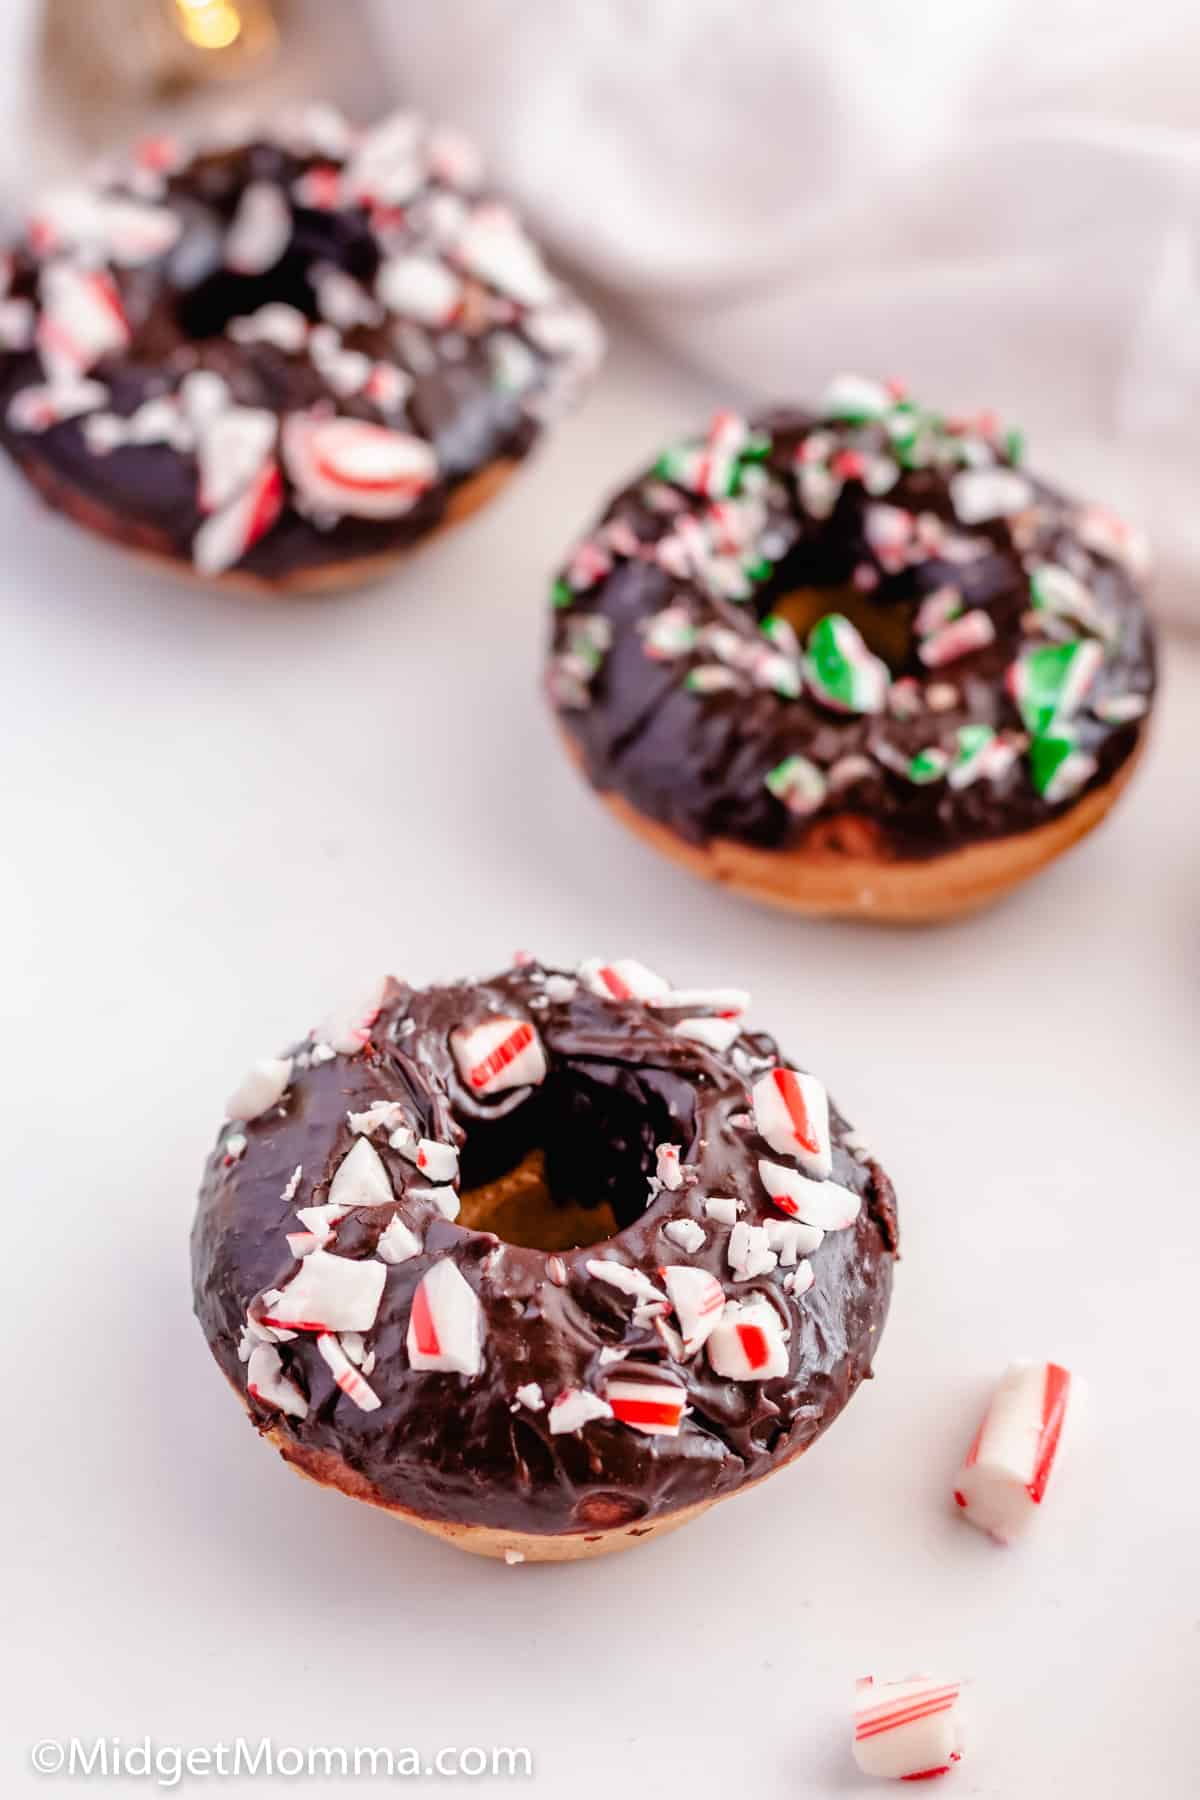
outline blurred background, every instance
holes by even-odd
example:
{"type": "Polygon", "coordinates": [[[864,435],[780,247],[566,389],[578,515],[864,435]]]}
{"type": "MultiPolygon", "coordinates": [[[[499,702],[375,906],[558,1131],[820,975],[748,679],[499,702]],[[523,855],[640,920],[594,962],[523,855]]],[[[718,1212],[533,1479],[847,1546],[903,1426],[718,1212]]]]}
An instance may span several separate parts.
{"type": "Polygon", "coordinates": [[[1200,113],[1194,76],[1200,17],[1179,0],[1134,9],[1116,0],[931,0],[917,9],[885,0],[756,0],[440,0],[436,7],[356,0],[8,0],[4,18],[5,139],[0,174],[11,211],[35,184],[147,126],[148,116],[255,110],[318,94],[366,119],[399,99],[467,128],[561,259],[662,348],[722,382],[732,400],[799,398],[819,392],[835,367],[903,375],[926,400],[957,410],[992,404],[1031,433],[1037,466],[1137,517],[1160,553],[1160,610],[1200,626],[1192,576],[1200,562],[1200,514],[1194,496],[1200,364],[1200,113]]]}

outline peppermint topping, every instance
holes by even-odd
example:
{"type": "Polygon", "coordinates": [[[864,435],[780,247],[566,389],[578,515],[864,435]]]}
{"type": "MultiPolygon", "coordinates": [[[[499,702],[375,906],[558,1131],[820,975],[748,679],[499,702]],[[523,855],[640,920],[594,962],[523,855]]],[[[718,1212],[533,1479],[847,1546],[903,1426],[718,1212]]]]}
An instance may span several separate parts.
{"type": "Polygon", "coordinates": [[[451,1034],[451,1047],[464,1082],[473,1095],[484,1097],[516,1087],[541,1083],[547,1072],[545,1054],[536,1029],[529,1021],[503,1017],[491,1019],[469,1030],[460,1028],[451,1034]]]}
{"type": "Polygon", "coordinates": [[[613,1408],[598,1395],[588,1389],[572,1388],[560,1392],[549,1409],[548,1426],[551,1434],[573,1433],[579,1431],[592,1420],[613,1417],[613,1408]]]}
{"type": "Polygon", "coordinates": [[[830,1180],[812,1180],[796,1171],[762,1158],[758,1165],[760,1178],[769,1196],[781,1210],[805,1224],[826,1231],[845,1229],[856,1220],[861,1206],[860,1196],[830,1180]]]}
{"type": "Polygon", "coordinates": [[[354,1365],[338,1337],[330,1333],[321,1333],[316,1340],[317,1350],[329,1368],[337,1386],[361,1411],[376,1411],[381,1405],[379,1397],[371,1387],[362,1372],[354,1365]]]}
{"type": "Polygon", "coordinates": [[[247,1365],[247,1392],[260,1403],[302,1420],[308,1414],[308,1400],[293,1379],[284,1374],[280,1353],[269,1343],[259,1342],[250,1350],[247,1365]]]}
{"type": "Polygon", "coordinates": [[[264,1297],[263,1324],[310,1332],[368,1331],[374,1324],[387,1272],[382,1263],[370,1259],[358,1261],[315,1249],[302,1260],[296,1274],[270,1297],[264,1297]]]}
{"type": "Polygon", "coordinates": [[[739,1381],[763,1381],[786,1375],[789,1367],[788,1335],[774,1306],[766,1298],[756,1297],[743,1302],[731,1302],[709,1336],[706,1349],[708,1360],[715,1373],[723,1378],[739,1381]]]}
{"type": "Polygon", "coordinates": [[[229,1118],[244,1122],[257,1119],[277,1104],[287,1089],[291,1077],[292,1065],[290,1058],[263,1059],[255,1063],[250,1071],[227,1101],[226,1112],[229,1118]]]}
{"type": "Polygon", "coordinates": [[[370,1043],[370,1033],[381,1012],[388,985],[388,977],[380,977],[361,999],[347,1010],[328,1015],[314,1035],[318,1042],[326,1044],[338,1054],[353,1055],[363,1050],[370,1043]]]}
{"type": "Polygon", "coordinates": [[[832,1165],[827,1094],[822,1084],[813,1076],[787,1068],[777,1068],[755,1081],[751,1094],[756,1129],[774,1151],[797,1158],[814,1177],[822,1181],[831,1174],[832,1165]]]}
{"type": "Polygon", "coordinates": [[[377,1242],[375,1254],[387,1265],[398,1265],[423,1252],[423,1242],[397,1214],[389,1223],[377,1242]]]}
{"type": "Polygon", "coordinates": [[[686,1391],[676,1383],[664,1380],[629,1378],[614,1375],[608,1378],[605,1388],[606,1398],[613,1417],[619,1422],[645,1433],[678,1436],[685,1408],[686,1391]]]}
{"type": "Polygon", "coordinates": [[[621,959],[608,964],[598,959],[592,959],[581,964],[578,972],[579,978],[588,990],[602,998],[623,1001],[634,999],[648,1001],[669,996],[670,984],[634,959],[621,959]]]}
{"type": "Polygon", "coordinates": [[[478,1374],[482,1366],[483,1322],[479,1298],[454,1261],[443,1256],[424,1274],[414,1294],[406,1338],[409,1363],[414,1370],[454,1372],[469,1376],[478,1374]]]}
{"type": "Polygon", "coordinates": [[[725,1302],[724,1292],[719,1282],[705,1270],[686,1265],[674,1264],[663,1266],[659,1271],[679,1327],[683,1359],[690,1359],[705,1343],[721,1316],[725,1302]]]}
{"type": "Polygon", "coordinates": [[[241,195],[225,241],[225,261],[228,268],[241,275],[259,275],[273,267],[280,260],[290,241],[292,230],[291,211],[280,189],[271,182],[255,181],[247,185],[241,195]]]}
{"type": "Polygon", "coordinates": [[[377,1152],[366,1138],[362,1136],[338,1164],[329,1189],[329,1204],[344,1211],[354,1207],[373,1207],[391,1203],[395,1197],[386,1169],[377,1152]]]}

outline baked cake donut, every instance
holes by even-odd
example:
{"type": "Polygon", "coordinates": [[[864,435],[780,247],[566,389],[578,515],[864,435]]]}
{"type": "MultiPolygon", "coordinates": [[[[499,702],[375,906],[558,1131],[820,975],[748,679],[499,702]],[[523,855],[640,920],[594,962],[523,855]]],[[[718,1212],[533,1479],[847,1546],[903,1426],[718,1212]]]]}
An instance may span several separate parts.
{"type": "Polygon", "coordinates": [[[1140,592],[1146,557],[1138,536],[1106,510],[1067,499],[1024,470],[1020,438],[988,417],[952,420],[919,408],[898,385],[845,377],[835,380],[818,414],[780,409],[752,422],[721,412],[704,440],[673,447],[615,498],[558,578],[548,684],[570,750],[620,819],[662,851],[702,874],[761,899],[804,912],[921,922],[967,911],[994,900],[1094,827],[1125,785],[1142,744],[1156,680],[1153,637],[1140,592]]]}
{"type": "Polygon", "coordinates": [[[237,1090],[206,1172],[191,1242],[196,1312],[212,1351],[255,1423],[294,1468],[471,1551],[511,1560],[563,1560],[620,1550],[679,1525],[808,1449],[869,1373],[890,1295],[897,1226],[892,1184],[811,1076],[784,1065],[772,1038],[742,1028],[745,994],[729,989],[676,990],[637,961],[588,962],[571,976],[526,960],[487,981],[417,990],[390,979],[279,1058],[258,1063],[237,1090]]]}
{"type": "Polygon", "coordinates": [[[497,488],[598,360],[603,343],[594,318],[555,281],[511,211],[486,190],[477,154],[456,134],[399,113],[360,133],[329,107],[310,107],[275,131],[191,148],[162,135],[142,142],[127,162],[104,165],[90,183],[47,194],[0,273],[0,439],[51,507],[105,537],[208,580],[264,591],[336,588],[374,574],[434,526],[462,517],[497,488]]]}

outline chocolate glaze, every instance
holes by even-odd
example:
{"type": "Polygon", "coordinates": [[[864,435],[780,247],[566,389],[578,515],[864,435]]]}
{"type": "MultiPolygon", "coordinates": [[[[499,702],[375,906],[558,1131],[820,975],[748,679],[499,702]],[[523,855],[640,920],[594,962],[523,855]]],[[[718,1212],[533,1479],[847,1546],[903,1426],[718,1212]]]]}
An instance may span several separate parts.
{"type": "MultiPolygon", "coordinates": [[[[552,303],[560,330],[568,323],[574,339],[559,350],[541,346],[528,328],[531,311],[483,282],[466,281],[464,309],[445,325],[422,327],[385,310],[377,323],[357,323],[341,332],[342,347],[399,368],[412,383],[405,401],[396,405],[333,389],[304,350],[288,351],[270,342],[235,342],[227,327],[272,303],[283,303],[316,324],[324,319],[317,271],[333,269],[353,277],[368,297],[384,256],[430,251],[424,220],[431,205],[453,199],[476,209],[495,200],[473,182],[461,193],[431,168],[409,210],[344,203],[331,209],[303,205],[293,194],[296,181],[310,171],[339,171],[346,160],[294,136],[286,143],[267,138],[200,152],[153,180],[138,162],[106,166],[89,192],[167,207],[181,223],[181,236],[168,252],[136,267],[117,266],[85,248],[77,260],[111,275],[133,335],[126,349],[104,357],[86,373],[109,390],[102,407],[126,420],[146,401],[177,393],[184,378],[200,369],[223,377],[236,404],[285,416],[314,409],[389,427],[428,441],[438,457],[438,478],[407,513],[393,518],[320,517],[302,507],[284,469],[285,501],[279,520],[238,560],[238,571],[267,580],[404,548],[438,525],[458,487],[490,464],[523,457],[599,353],[599,332],[584,309],[559,287],[552,303]],[[291,212],[291,239],[280,261],[261,274],[238,274],[224,265],[224,244],[239,201],[252,181],[283,194],[291,212]],[[519,341],[527,366],[521,390],[498,380],[495,358],[500,338],[519,341]]],[[[47,379],[35,347],[13,347],[0,355],[0,441],[49,500],[87,526],[130,546],[186,561],[202,520],[195,456],[165,443],[125,444],[100,455],[87,441],[89,412],[32,432],[13,423],[12,402],[47,379]]],[[[36,215],[29,236],[13,248],[9,297],[41,313],[43,272],[62,249],[48,250],[36,240],[36,215]]]]}
{"type": "MultiPolygon", "coordinates": [[[[597,581],[558,581],[548,677],[550,695],[595,787],[620,794],[639,811],[699,845],[715,837],[780,849],[838,842],[829,821],[863,820],[884,857],[922,859],[1043,824],[1113,777],[1137,747],[1144,720],[1105,723],[1090,708],[1114,696],[1130,697],[1147,710],[1156,686],[1154,641],[1131,557],[1103,552],[1087,541],[1086,509],[1030,476],[1034,504],[1019,515],[965,525],[956,519],[950,480],[961,467],[949,435],[940,440],[945,459],[899,469],[896,483],[878,497],[849,475],[827,518],[810,510],[797,477],[798,454],[820,432],[854,455],[886,458],[892,449],[885,426],[788,408],[765,414],[749,427],[771,441],[758,466],[767,511],[762,537],[746,551],[769,564],[734,600],[698,572],[684,578],[660,565],[657,546],[675,532],[681,510],[703,518],[709,504],[656,464],[614,496],[584,545],[601,546],[612,568],[597,581]],[[806,688],[794,699],[741,680],[725,692],[691,692],[685,682],[703,653],[654,660],[645,652],[646,623],[668,606],[682,606],[701,632],[719,626],[762,648],[761,621],[797,589],[828,590],[831,613],[864,571],[874,590],[854,596],[869,644],[873,626],[904,646],[890,673],[917,683],[916,717],[849,715],[833,710],[806,688]],[[942,779],[919,786],[892,765],[934,745],[952,751],[957,728],[985,724],[1027,750],[1020,714],[1005,682],[1021,647],[1086,634],[1031,612],[1030,572],[1046,562],[1062,565],[1085,582],[1112,629],[1106,659],[1073,726],[1079,750],[1095,758],[1095,773],[1067,799],[1044,799],[1031,780],[1029,756],[1021,753],[1002,776],[955,788],[942,779]],[[923,668],[910,625],[919,600],[947,584],[960,588],[965,607],[986,609],[996,629],[994,642],[941,668],[923,668]],[[937,520],[970,558],[933,552],[891,569],[871,545],[867,518],[880,500],[926,523],[937,520]],[[866,767],[843,787],[832,783],[815,813],[797,818],[765,784],[767,773],[798,753],[826,774],[848,758],[865,758],[866,767]],[[594,675],[563,679],[575,633],[597,617],[603,631],[594,675]]],[[[1014,469],[1014,461],[990,427],[971,444],[993,467],[1014,469]]]]}
{"type": "Polygon", "coordinates": [[[291,1086],[271,1114],[236,1132],[248,1139],[244,1154],[231,1161],[226,1126],[207,1166],[191,1243],[195,1307],[211,1349],[231,1382],[246,1391],[236,1347],[250,1302],[296,1270],[285,1239],[296,1207],[321,1203],[335,1167],[354,1142],[346,1116],[379,1100],[402,1100],[420,1133],[459,1145],[464,1187],[495,1179],[531,1146],[543,1146],[554,1198],[611,1205],[623,1229],[611,1242],[562,1252],[563,1286],[551,1279],[547,1255],[447,1221],[423,1196],[428,1183],[379,1134],[372,1138],[397,1193],[396,1206],[356,1210],[340,1224],[333,1249],[340,1255],[368,1255],[396,1211],[425,1238],[424,1254],[390,1268],[370,1344],[380,1410],[364,1413],[342,1394],[306,1336],[280,1347],[287,1371],[310,1398],[302,1422],[248,1400],[254,1423],[338,1456],[372,1484],[378,1496],[427,1518],[550,1534],[637,1521],[729,1493],[809,1445],[835,1418],[869,1370],[888,1306],[897,1237],[894,1190],[878,1163],[847,1148],[849,1126],[831,1109],[835,1179],[864,1198],[856,1225],[828,1235],[811,1257],[816,1281],[800,1299],[784,1291],[784,1270],[735,1283],[726,1257],[730,1228],[704,1216],[706,1195],[739,1196],[750,1224],[777,1215],[756,1178],[757,1157],[772,1154],[744,1119],[750,1081],[780,1060],[770,1037],[746,1032],[721,1056],[672,1034],[678,1011],[598,998],[579,985],[568,998],[549,998],[544,968],[530,963],[483,982],[417,990],[393,983],[366,1053],[304,1067],[313,1043],[299,1045],[291,1086]],[[634,1326],[631,1299],[588,1274],[585,1263],[608,1249],[653,1276],[659,1264],[685,1262],[711,1270],[732,1298],[764,1293],[791,1331],[789,1375],[762,1383],[719,1379],[702,1356],[676,1364],[651,1325],[634,1326]],[[678,1438],[645,1435],[614,1420],[592,1421],[579,1433],[551,1435],[546,1413],[512,1408],[517,1386],[539,1382],[549,1403],[562,1389],[585,1386],[602,1394],[609,1373],[647,1367],[685,1385],[690,1409],[678,1438]],[[484,1365],[478,1377],[410,1370],[404,1341],[413,1293],[423,1272],[447,1252],[479,1295],[485,1320],[484,1365]],[[496,1014],[534,1021],[550,1068],[543,1084],[479,1101],[464,1089],[448,1044],[450,1031],[496,1014]],[[697,1174],[693,1185],[646,1200],[658,1142],[674,1142],[697,1174]],[[701,1250],[686,1256],[659,1228],[674,1218],[696,1219],[706,1234],[701,1250]],[[601,1364],[604,1346],[627,1350],[630,1363],[601,1364]],[[303,1172],[294,1196],[280,1197],[297,1164],[303,1172]]]}

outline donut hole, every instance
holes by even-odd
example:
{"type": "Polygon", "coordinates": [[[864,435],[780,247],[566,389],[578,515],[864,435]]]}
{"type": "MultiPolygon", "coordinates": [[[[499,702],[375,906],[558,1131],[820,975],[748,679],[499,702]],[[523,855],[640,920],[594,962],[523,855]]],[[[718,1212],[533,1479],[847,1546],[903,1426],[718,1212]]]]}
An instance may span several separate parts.
{"type": "Polygon", "coordinates": [[[610,1239],[645,1213],[659,1143],[689,1144],[692,1136],[693,1104],[690,1088],[665,1070],[635,1070],[625,1065],[589,1064],[557,1068],[513,1111],[499,1117],[463,1119],[467,1136],[460,1153],[462,1179],[460,1222],[474,1229],[487,1230],[511,1245],[556,1252],[597,1244],[610,1239]]]}

